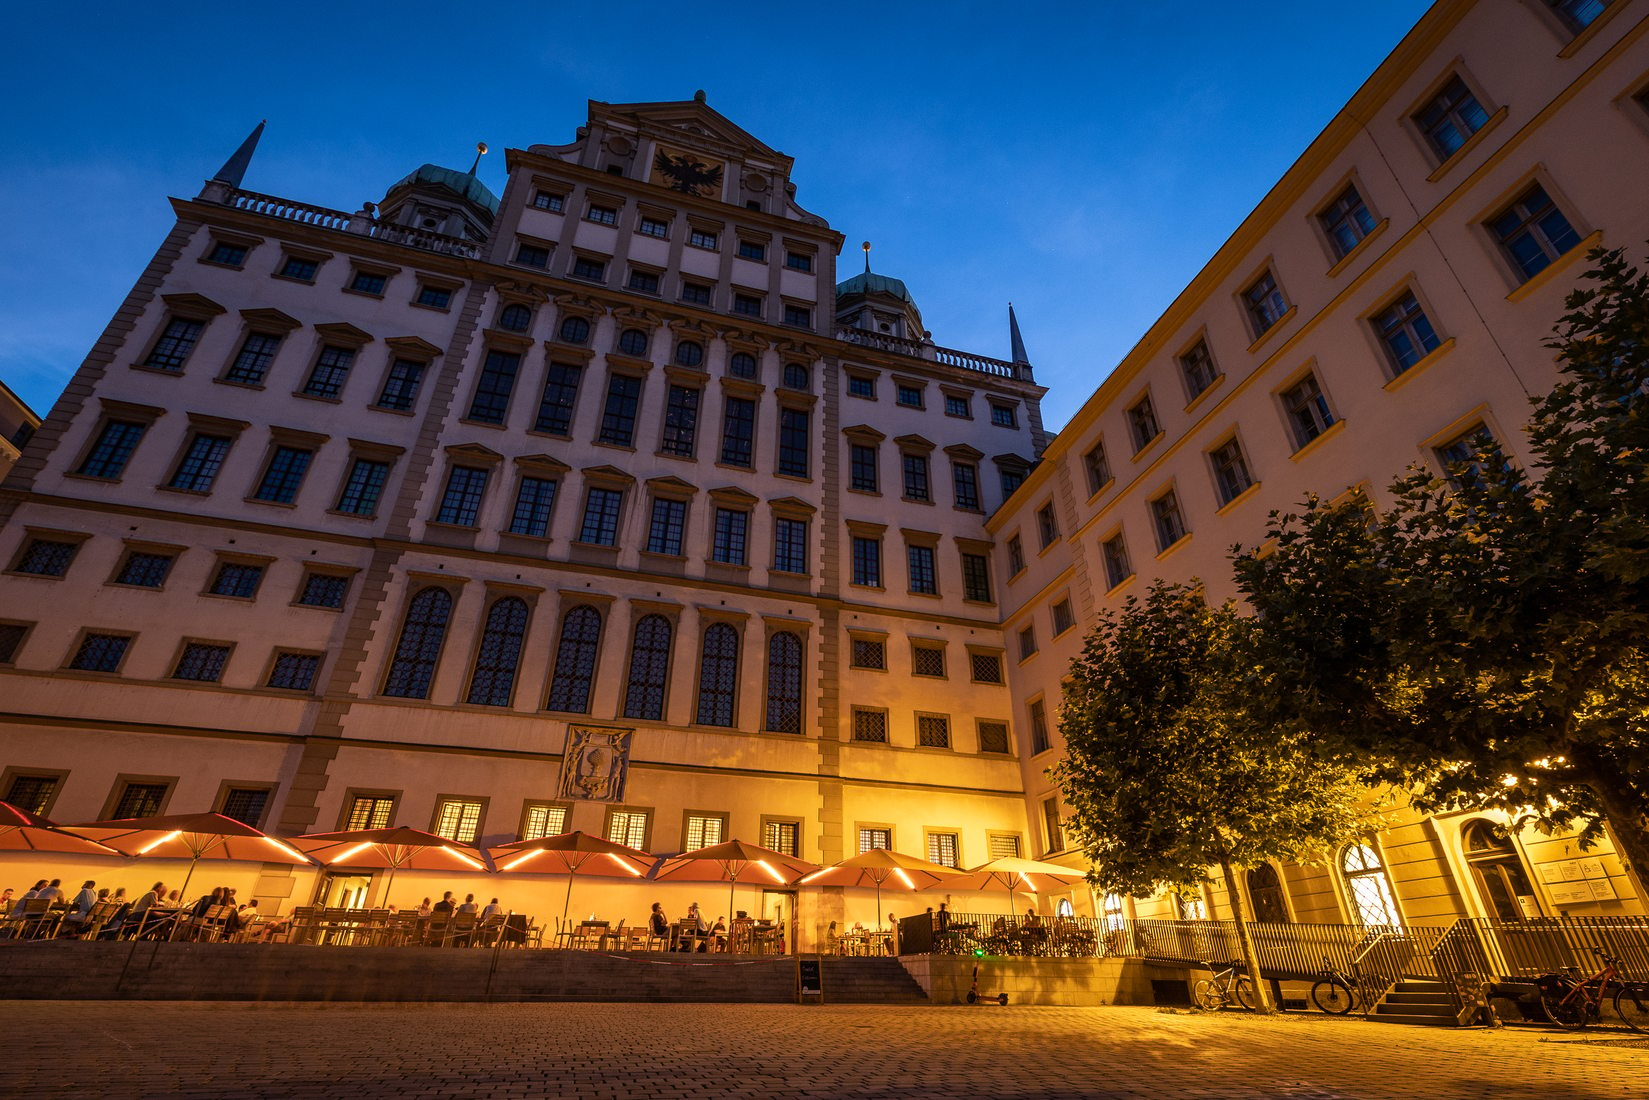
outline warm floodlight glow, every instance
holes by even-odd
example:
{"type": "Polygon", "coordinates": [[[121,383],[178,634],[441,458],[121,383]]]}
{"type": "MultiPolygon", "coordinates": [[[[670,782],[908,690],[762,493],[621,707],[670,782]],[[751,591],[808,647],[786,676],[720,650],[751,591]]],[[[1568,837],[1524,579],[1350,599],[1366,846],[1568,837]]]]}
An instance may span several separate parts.
{"type": "Polygon", "coordinates": [[[363,842],[348,849],[330,860],[334,864],[343,862],[373,847],[373,842],[363,842]]]}
{"type": "Polygon", "coordinates": [[[261,838],[277,849],[295,857],[306,860],[306,856],[274,837],[269,836],[265,836],[261,838]]]}
{"type": "Polygon", "coordinates": [[[1026,888],[1029,892],[1036,893],[1038,892],[1035,886],[1022,870],[1018,874],[1019,878],[1024,882],[1026,888]]]}
{"type": "Polygon", "coordinates": [[[755,860],[755,865],[759,867],[776,883],[780,884],[784,884],[788,881],[779,875],[767,861],[763,860],[755,860]]]}
{"type": "Polygon", "coordinates": [[[501,870],[510,871],[543,854],[544,849],[534,849],[520,855],[503,866],[501,870]]]}
{"type": "Polygon", "coordinates": [[[642,872],[636,869],[631,862],[614,853],[609,852],[605,854],[621,868],[636,877],[640,877],[642,872]]]}
{"type": "Polygon", "coordinates": [[[458,851],[447,845],[443,845],[440,849],[479,870],[486,870],[484,864],[458,851]]]}
{"type": "Polygon", "coordinates": [[[808,884],[817,879],[827,874],[832,868],[823,868],[823,869],[810,873],[799,880],[798,885],[808,884]]]}
{"type": "Polygon", "coordinates": [[[917,889],[916,885],[903,868],[895,868],[894,872],[907,888],[913,890],[917,889]]]}
{"type": "Polygon", "coordinates": [[[162,845],[180,837],[183,832],[180,830],[175,830],[151,842],[138,850],[137,855],[145,855],[154,849],[162,845]]]}

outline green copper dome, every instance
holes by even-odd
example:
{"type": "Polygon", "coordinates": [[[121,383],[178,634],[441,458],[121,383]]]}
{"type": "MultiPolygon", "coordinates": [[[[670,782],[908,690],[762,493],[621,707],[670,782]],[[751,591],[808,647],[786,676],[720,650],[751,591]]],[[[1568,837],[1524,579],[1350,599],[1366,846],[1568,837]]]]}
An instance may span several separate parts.
{"type": "Polygon", "coordinates": [[[392,189],[414,184],[432,184],[442,186],[496,215],[499,207],[499,199],[476,177],[468,173],[426,163],[396,183],[392,189]]]}
{"type": "Polygon", "coordinates": [[[852,277],[836,285],[835,292],[838,298],[849,296],[879,293],[887,294],[914,305],[914,300],[903,281],[895,278],[866,271],[852,277]]]}

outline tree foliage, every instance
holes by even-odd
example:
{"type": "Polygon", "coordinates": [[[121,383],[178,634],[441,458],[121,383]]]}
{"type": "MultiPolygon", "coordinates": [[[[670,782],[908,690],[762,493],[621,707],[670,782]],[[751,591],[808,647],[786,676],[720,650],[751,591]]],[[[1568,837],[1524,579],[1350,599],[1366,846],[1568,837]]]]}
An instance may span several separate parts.
{"type": "Polygon", "coordinates": [[[1588,285],[1572,294],[1552,344],[1562,369],[1559,384],[1537,405],[1527,429],[1532,473],[1508,460],[1495,439],[1480,435],[1469,459],[1449,464],[1447,479],[1417,467],[1391,486],[1392,506],[1377,519],[1361,496],[1332,505],[1313,500],[1301,515],[1273,516],[1268,546],[1236,556],[1238,585],[1264,625],[1257,663],[1275,690],[1265,696],[1269,721],[1284,730],[1311,731],[1329,748],[1366,759],[1377,777],[1409,788],[1421,810],[1499,808],[1549,829],[1579,827],[1583,845],[1596,841],[1607,818],[1631,864],[1649,868],[1649,339],[1649,281],[1616,252],[1594,253],[1588,285]]]}

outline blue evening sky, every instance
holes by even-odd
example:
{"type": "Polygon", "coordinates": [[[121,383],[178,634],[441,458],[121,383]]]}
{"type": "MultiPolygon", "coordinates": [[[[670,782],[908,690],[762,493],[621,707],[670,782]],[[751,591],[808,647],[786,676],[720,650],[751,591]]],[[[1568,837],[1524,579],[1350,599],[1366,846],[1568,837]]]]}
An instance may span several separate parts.
{"type": "Polygon", "coordinates": [[[351,211],[425,160],[466,169],[478,139],[492,145],[481,178],[502,192],[505,148],[570,141],[591,98],[616,102],[686,99],[703,87],[710,105],[796,161],[797,200],[845,234],[840,275],[861,269],[860,240],[871,239],[875,269],[906,280],[937,343],[1006,358],[1006,302],[1014,301],[1053,427],[1061,426],[1425,10],[1426,0],[1334,5],[1317,0],[1053,3],[599,4],[137,4],[95,0],[88,4],[19,4],[9,19],[13,48],[0,78],[0,201],[0,378],[44,415],[173,222],[166,195],[191,196],[261,117],[270,122],[245,187],[351,211]]]}

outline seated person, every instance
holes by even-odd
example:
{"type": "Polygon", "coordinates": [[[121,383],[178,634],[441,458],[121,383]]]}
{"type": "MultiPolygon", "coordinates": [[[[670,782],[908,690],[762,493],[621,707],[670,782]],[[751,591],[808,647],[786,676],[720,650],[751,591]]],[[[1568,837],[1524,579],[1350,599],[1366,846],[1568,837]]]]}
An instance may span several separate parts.
{"type": "Polygon", "coordinates": [[[670,923],[663,910],[661,903],[656,901],[652,904],[649,919],[650,932],[653,936],[668,939],[670,932],[670,923]]]}

